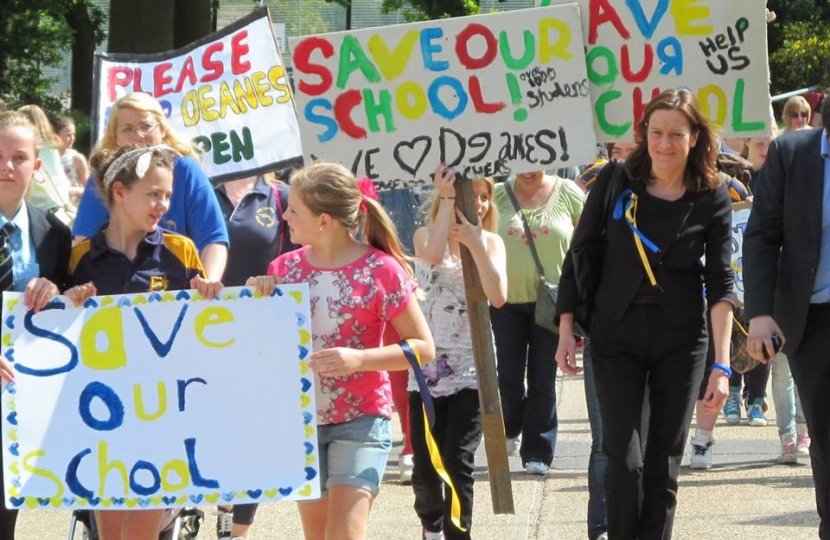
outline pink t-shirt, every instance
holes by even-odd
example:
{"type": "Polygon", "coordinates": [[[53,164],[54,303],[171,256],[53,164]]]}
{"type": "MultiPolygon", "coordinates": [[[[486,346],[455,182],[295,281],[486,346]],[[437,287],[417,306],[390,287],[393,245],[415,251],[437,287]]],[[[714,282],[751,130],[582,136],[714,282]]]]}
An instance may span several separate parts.
{"type": "MultiPolygon", "coordinates": [[[[337,269],[320,269],[312,266],[307,259],[308,247],[280,255],[269,265],[268,274],[279,276],[282,282],[288,284],[306,282],[309,286],[314,351],[337,347],[365,349],[378,347],[387,322],[403,311],[417,285],[393,257],[372,247],[355,261],[337,269]]],[[[391,391],[387,373],[383,371],[365,371],[341,377],[317,376],[316,406],[319,424],[344,423],[370,414],[391,418],[391,391]]]]}

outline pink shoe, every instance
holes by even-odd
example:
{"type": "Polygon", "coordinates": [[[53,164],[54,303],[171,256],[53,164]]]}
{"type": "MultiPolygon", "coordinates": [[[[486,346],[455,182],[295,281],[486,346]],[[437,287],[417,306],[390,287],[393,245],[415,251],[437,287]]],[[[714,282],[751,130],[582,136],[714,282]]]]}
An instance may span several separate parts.
{"type": "Polygon", "coordinates": [[[797,449],[796,453],[799,458],[810,458],[809,450],[811,442],[810,436],[806,433],[798,436],[796,444],[797,445],[797,449]]]}

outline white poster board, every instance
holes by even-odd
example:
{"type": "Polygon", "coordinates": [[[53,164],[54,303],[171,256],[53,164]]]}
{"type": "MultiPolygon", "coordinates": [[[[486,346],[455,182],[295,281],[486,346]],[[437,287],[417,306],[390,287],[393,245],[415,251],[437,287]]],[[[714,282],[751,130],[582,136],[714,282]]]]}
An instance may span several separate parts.
{"type": "Polygon", "coordinates": [[[280,286],[273,297],[261,297],[242,287],[225,289],[222,300],[204,300],[193,291],[183,291],[95,297],[78,309],[61,297],[37,314],[26,310],[20,293],[3,293],[2,350],[15,367],[16,377],[1,393],[5,500],[8,508],[47,508],[136,509],[206,504],[230,504],[320,497],[313,378],[305,359],[311,351],[308,285],[280,286]]]}
{"type": "Polygon", "coordinates": [[[429,183],[438,162],[444,162],[468,178],[556,168],[592,162],[595,155],[595,139],[577,4],[567,5],[294,38],[290,39],[294,70],[295,95],[306,163],[316,159],[339,162],[351,168],[358,177],[371,177],[381,189],[429,183]]]}
{"type": "Polygon", "coordinates": [[[112,105],[118,99],[133,92],[144,92],[154,96],[161,104],[171,128],[178,136],[190,139],[203,150],[202,161],[207,174],[215,181],[259,174],[299,160],[302,154],[298,123],[292,101],[290,84],[266,7],[262,8],[233,24],[182,49],[158,54],[117,54],[95,53],[93,116],[93,140],[99,140],[105,131],[112,105]]]}
{"type": "MultiPolygon", "coordinates": [[[[603,141],[634,141],[633,127],[641,118],[646,104],[664,89],[686,86],[694,92],[703,111],[721,134],[727,137],[747,137],[769,133],[770,114],[769,77],[764,0],[579,0],[597,138],[603,141]]],[[[541,5],[563,4],[573,0],[539,0],[541,5]]]]}
{"type": "Polygon", "coordinates": [[[743,263],[743,257],[742,252],[745,233],[751,209],[751,203],[734,203],[732,215],[732,247],[731,266],[734,273],[734,283],[733,287],[736,298],[740,306],[744,305],[743,263]]]}

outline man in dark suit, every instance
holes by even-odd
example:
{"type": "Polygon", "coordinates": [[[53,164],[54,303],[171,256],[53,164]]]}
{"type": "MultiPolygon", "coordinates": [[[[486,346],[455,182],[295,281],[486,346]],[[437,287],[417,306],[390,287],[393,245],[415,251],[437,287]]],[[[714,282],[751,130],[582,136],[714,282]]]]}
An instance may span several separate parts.
{"type": "MultiPolygon", "coordinates": [[[[70,230],[55,216],[25,203],[23,199],[31,183],[33,174],[40,166],[35,145],[37,134],[34,126],[18,112],[0,112],[0,291],[24,292],[23,300],[29,309],[39,310],[67,285],[71,237],[70,230]]],[[[0,500],[0,540],[13,540],[17,511],[5,508],[4,495],[0,500]]],[[[5,357],[0,357],[0,379],[14,380],[14,369],[5,357]]],[[[0,490],[4,488],[2,454],[0,450],[0,490]]]]}
{"type": "MultiPolygon", "coordinates": [[[[753,356],[762,361],[765,352],[770,357],[774,356],[772,336],[780,336],[798,389],[812,442],[810,452],[820,524],[819,535],[821,539],[830,539],[830,402],[830,142],[827,129],[819,128],[788,133],[773,141],[759,177],[743,247],[746,314],[751,321],[746,349],[753,356]]],[[[821,113],[824,126],[830,126],[830,99],[825,99],[821,113]]]]}

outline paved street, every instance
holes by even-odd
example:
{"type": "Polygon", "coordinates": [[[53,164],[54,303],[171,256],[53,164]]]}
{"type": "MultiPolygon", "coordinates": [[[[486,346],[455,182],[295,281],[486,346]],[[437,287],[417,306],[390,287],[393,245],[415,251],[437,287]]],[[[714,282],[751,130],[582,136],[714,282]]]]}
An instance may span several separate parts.
{"type": "MultiPolygon", "coordinates": [[[[712,471],[694,472],[687,468],[688,455],[684,461],[674,539],[736,539],[803,540],[817,538],[817,522],[810,469],[807,463],[791,466],[774,464],[779,448],[772,407],[769,427],[731,426],[720,420],[716,430],[715,467],[712,471]]],[[[494,515],[491,508],[483,446],[479,452],[473,536],[476,540],[582,540],[587,538],[585,523],[587,496],[587,464],[590,445],[590,434],[584,402],[582,376],[558,381],[560,430],[553,470],[545,479],[525,475],[517,458],[510,458],[516,515],[494,515]]],[[[413,511],[411,488],[395,484],[398,444],[394,450],[383,487],[372,514],[369,540],[403,539],[420,540],[420,527],[413,511]]],[[[303,539],[294,504],[274,503],[260,507],[253,530],[255,539],[303,539]]],[[[69,519],[68,512],[43,511],[22,513],[18,527],[17,540],[54,540],[67,538],[69,519]]],[[[214,539],[215,516],[209,515],[198,539],[214,539]]]]}

